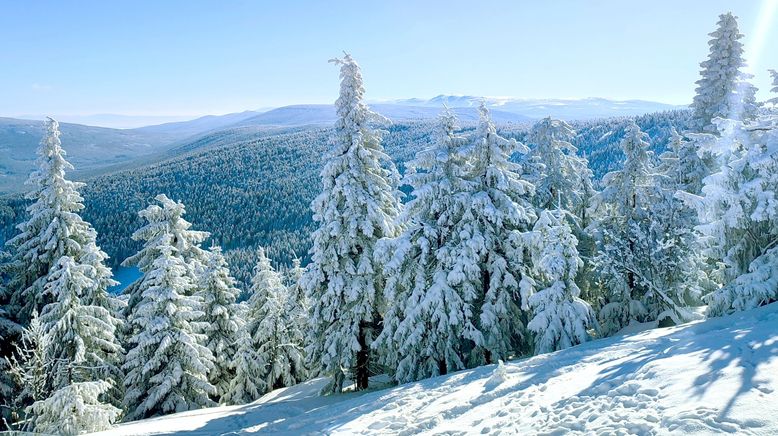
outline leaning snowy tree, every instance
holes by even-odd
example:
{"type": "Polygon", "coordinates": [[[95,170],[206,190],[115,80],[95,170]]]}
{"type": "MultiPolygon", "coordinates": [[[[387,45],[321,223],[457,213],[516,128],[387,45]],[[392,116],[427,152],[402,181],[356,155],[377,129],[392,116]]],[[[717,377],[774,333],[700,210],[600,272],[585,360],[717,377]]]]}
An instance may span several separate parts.
{"type": "Polygon", "coordinates": [[[140,252],[132,258],[143,274],[136,284],[137,301],[132,307],[127,320],[132,334],[128,340],[128,350],[124,366],[126,373],[124,384],[126,388],[125,403],[128,419],[138,419],[215,405],[208,395],[216,395],[216,389],[208,380],[208,373],[213,367],[213,357],[206,345],[206,337],[201,333],[206,327],[202,322],[201,299],[191,293],[197,286],[191,274],[191,267],[178,247],[191,248],[190,244],[185,244],[175,232],[183,207],[169,207],[164,196],[156,197],[165,207],[151,205],[138,214],[150,223],[136,231],[132,238],[146,242],[140,252]],[[159,227],[167,229],[156,232],[151,230],[159,227]]]}
{"type": "Polygon", "coordinates": [[[606,174],[603,180],[605,187],[594,199],[595,206],[602,215],[594,230],[600,248],[595,263],[607,289],[599,316],[603,333],[607,335],[613,334],[633,321],[640,322],[656,321],[669,318],[678,323],[691,319],[695,316],[687,308],[684,299],[687,290],[679,281],[685,280],[685,276],[678,276],[678,265],[682,263],[684,250],[668,240],[667,214],[672,212],[673,192],[664,192],[653,164],[646,135],[634,122],[627,127],[625,136],[621,143],[626,159],[622,169],[606,174]]]}
{"type": "Polygon", "coordinates": [[[470,364],[491,363],[530,348],[523,337],[525,313],[529,308],[528,299],[534,286],[528,273],[531,266],[522,237],[536,219],[534,208],[529,202],[534,190],[533,185],[522,178],[522,167],[508,159],[514,151],[527,152],[528,148],[514,140],[509,140],[499,135],[486,107],[483,103],[480,107],[480,120],[466,154],[469,163],[464,179],[473,185],[467,201],[469,206],[455,227],[451,250],[448,255],[454,262],[448,278],[449,284],[461,290],[462,295],[476,295],[477,326],[483,337],[483,344],[470,351],[470,364]]]}
{"type": "Polygon", "coordinates": [[[246,330],[251,339],[256,361],[251,364],[257,368],[250,371],[258,375],[267,391],[280,387],[290,386],[304,380],[306,376],[303,348],[301,341],[303,335],[297,328],[297,313],[288,313],[286,288],[279,273],[273,269],[268,258],[264,255],[264,249],[260,248],[258,261],[252,281],[251,296],[248,303],[249,309],[246,318],[246,330]]]}
{"type": "Polygon", "coordinates": [[[390,158],[385,154],[381,145],[381,131],[371,127],[372,122],[386,120],[369,110],[363,100],[364,90],[359,66],[347,53],[344,58],[331,61],[340,65],[340,95],[336,102],[337,117],[333,150],[321,174],[323,190],[313,203],[314,219],[319,226],[313,235],[312,260],[303,280],[312,308],[311,320],[313,337],[308,352],[310,361],[320,365],[320,372],[332,378],[331,391],[341,392],[347,369],[353,371],[357,389],[368,388],[371,344],[381,321],[381,296],[383,289],[383,278],[378,264],[374,262],[375,245],[380,238],[397,236],[396,218],[399,212],[399,193],[396,188],[398,176],[390,158]]]}
{"type": "Polygon", "coordinates": [[[534,226],[533,231],[528,237],[533,259],[533,273],[538,291],[529,298],[529,304],[532,310],[532,318],[526,327],[534,334],[535,354],[550,352],[567,348],[587,341],[590,337],[588,330],[596,327],[596,321],[591,306],[579,297],[581,292],[575,282],[578,269],[583,266],[576,247],[578,243],[567,223],[560,217],[561,211],[553,213],[545,209],[534,226]]]}
{"type": "Polygon", "coordinates": [[[742,120],[753,118],[756,114],[755,89],[748,81],[752,76],[740,70],[746,66],[743,57],[743,45],[741,41],[743,35],[739,33],[736,17],[729,13],[720,15],[717,29],[711,33],[710,48],[708,59],[700,64],[702,68],[701,79],[697,81],[696,94],[692,103],[693,113],[692,118],[695,131],[715,133],[716,129],[713,123],[713,118],[720,118],[742,120]]]}
{"type": "Polygon", "coordinates": [[[200,281],[201,297],[203,301],[202,309],[205,314],[201,321],[207,326],[204,333],[207,338],[207,346],[214,357],[214,367],[209,374],[209,380],[217,388],[216,398],[222,397],[227,391],[231,380],[235,376],[234,359],[237,349],[238,331],[242,325],[237,312],[236,301],[241,291],[235,287],[235,280],[231,275],[226,261],[219,246],[214,246],[209,250],[208,259],[204,267],[200,281]]]}
{"type": "Polygon", "coordinates": [[[386,278],[385,297],[388,306],[384,318],[384,328],[374,344],[381,352],[382,362],[394,370],[394,378],[399,382],[406,382],[443,374],[465,367],[464,342],[470,341],[469,349],[482,344],[482,336],[475,326],[474,306],[476,293],[449,284],[449,274],[455,261],[449,257],[452,253],[450,242],[454,228],[469,206],[469,193],[474,184],[462,178],[467,166],[461,149],[468,141],[456,133],[458,129],[454,115],[447,109],[440,117],[431,147],[419,152],[414,160],[405,165],[410,169],[403,182],[413,188],[413,198],[406,206],[399,220],[405,228],[399,238],[381,240],[376,256],[383,261],[386,278]]]}

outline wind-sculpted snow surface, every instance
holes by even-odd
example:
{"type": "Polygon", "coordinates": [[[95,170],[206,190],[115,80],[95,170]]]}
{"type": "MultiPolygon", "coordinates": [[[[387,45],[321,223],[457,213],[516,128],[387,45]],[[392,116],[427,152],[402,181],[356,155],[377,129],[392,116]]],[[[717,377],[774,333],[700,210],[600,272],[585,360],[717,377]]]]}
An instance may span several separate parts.
{"type": "Polygon", "coordinates": [[[202,435],[233,434],[599,434],[698,434],[729,433],[766,435],[778,432],[778,303],[758,309],[698,323],[594,341],[562,351],[499,365],[492,365],[378,391],[321,397],[316,394],[326,381],[321,379],[272,392],[250,405],[206,409],[123,425],[102,434],[127,435],[166,434],[202,435]]]}

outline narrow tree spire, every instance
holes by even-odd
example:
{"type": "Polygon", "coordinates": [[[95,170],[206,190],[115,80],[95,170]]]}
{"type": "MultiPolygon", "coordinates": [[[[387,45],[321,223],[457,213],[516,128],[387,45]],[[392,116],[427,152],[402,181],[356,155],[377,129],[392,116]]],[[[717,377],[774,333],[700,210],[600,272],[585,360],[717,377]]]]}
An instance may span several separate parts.
{"type": "Polygon", "coordinates": [[[742,71],[745,66],[743,55],[744,50],[741,40],[743,36],[739,31],[736,17],[729,13],[720,15],[716,30],[710,34],[711,38],[709,42],[710,49],[708,59],[700,64],[702,68],[701,77],[697,82],[696,94],[692,103],[694,127],[697,131],[715,133],[716,129],[712,121],[715,117],[742,120],[754,117],[756,112],[755,96],[756,88],[747,81],[753,76],[742,71]]]}
{"type": "Polygon", "coordinates": [[[312,261],[303,281],[312,305],[312,322],[315,339],[311,346],[309,355],[313,362],[321,363],[322,373],[333,377],[333,391],[342,390],[345,369],[354,369],[357,380],[357,388],[367,388],[371,344],[380,320],[383,281],[380,270],[373,260],[374,248],[377,241],[383,237],[394,237],[397,232],[395,220],[399,212],[399,193],[396,189],[398,175],[389,157],[385,154],[381,145],[381,131],[371,127],[371,122],[380,118],[368,109],[363,100],[364,89],[359,67],[347,53],[342,59],[333,60],[340,68],[340,95],[336,102],[337,120],[335,126],[334,148],[322,172],[322,192],[313,202],[314,219],[320,226],[313,234],[312,261]]]}

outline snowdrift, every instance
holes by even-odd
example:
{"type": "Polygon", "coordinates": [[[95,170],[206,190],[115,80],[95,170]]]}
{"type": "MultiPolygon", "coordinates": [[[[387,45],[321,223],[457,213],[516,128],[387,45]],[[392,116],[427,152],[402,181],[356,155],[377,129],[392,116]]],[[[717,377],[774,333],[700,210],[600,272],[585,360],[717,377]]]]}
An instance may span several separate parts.
{"type": "Polygon", "coordinates": [[[492,365],[378,391],[321,397],[316,394],[325,381],[320,379],[270,393],[254,403],[243,406],[212,408],[121,425],[103,435],[140,435],[163,434],[202,435],[237,434],[565,434],[778,434],[778,303],[752,311],[671,328],[658,329],[590,342],[567,350],[500,365],[492,365]]]}

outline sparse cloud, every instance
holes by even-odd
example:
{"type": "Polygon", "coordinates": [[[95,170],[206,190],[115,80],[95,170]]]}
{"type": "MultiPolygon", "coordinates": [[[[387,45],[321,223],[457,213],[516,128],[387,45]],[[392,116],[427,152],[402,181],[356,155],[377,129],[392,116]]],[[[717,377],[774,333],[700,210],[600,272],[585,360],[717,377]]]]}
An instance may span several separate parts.
{"type": "Polygon", "coordinates": [[[33,91],[42,92],[48,91],[52,89],[52,86],[38,83],[34,83],[30,86],[33,91]]]}

